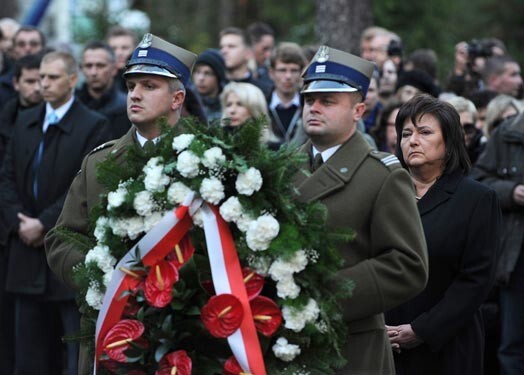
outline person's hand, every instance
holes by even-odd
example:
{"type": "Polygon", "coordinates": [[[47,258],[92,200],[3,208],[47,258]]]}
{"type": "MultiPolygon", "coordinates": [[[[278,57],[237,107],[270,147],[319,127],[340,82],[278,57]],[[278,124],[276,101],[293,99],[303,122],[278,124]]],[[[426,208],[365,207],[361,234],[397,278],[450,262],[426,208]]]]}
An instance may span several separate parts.
{"type": "Polygon", "coordinates": [[[516,204],[523,206],[524,206],[524,185],[520,184],[522,185],[517,185],[513,191],[513,200],[514,200],[516,204]]]}
{"type": "Polygon", "coordinates": [[[18,213],[18,217],[20,221],[18,233],[19,236],[24,243],[29,246],[37,247],[42,245],[44,240],[44,227],[40,220],[38,219],[27,216],[21,213],[18,213]]]}
{"type": "Polygon", "coordinates": [[[386,328],[392,349],[398,352],[402,349],[411,349],[421,344],[422,340],[417,337],[410,324],[403,324],[405,325],[393,326],[386,326],[386,328]]]}
{"type": "Polygon", "coordinates": [[[392,338],[396,337],[399,335],[399,331],[395,327],[387,326],[386,324],[386,328],[388,336],[388,337],[390,340],[390,342],[392,350],[398,353],[401,353],[400,345],[399,344],[395,342],[395,343],[392,342],[392,338]]]}
{"type": "Polygon", "coordinates": [[[455,47],[455,52],[454,75],[460,76],[465,74],[467,69],[467,64],[469,56],[468,55],[468,44],[463,41],[458,43],[455,47]]]}

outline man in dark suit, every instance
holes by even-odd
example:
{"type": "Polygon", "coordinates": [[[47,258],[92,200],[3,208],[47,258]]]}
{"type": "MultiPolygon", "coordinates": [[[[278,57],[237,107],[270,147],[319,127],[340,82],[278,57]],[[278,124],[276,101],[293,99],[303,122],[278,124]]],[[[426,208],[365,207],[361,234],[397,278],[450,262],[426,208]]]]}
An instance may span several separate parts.
{"type": "MultiPolygon", "coordinates": [[[[107,120],[88,109],[74,98],[73,91],[77,81],[76,61],[69,53],[52,52],[44,56],[40,68],[40,78],[44,103],[21,113],[17,120],[7,152],[0,178],[0,213],[7,230],[8,267],[6,289],[15,295],[15,374],[57,374],[62,372],[60,333],[71,335],[79,330],[79,318],[73,291],[60,282],[50,271],[47,265],[43,244],[44,236],[55,224],[63,205],[68,187],[80,168],[82,158],[97,145],[107,140],[107,120]]],[[[76,344],[67,344],[67,375],[77,374],[76,361],[78,348],[76,344]]]]}
{"type": "MultiPolygon", "coordinates": [[[[196,59],[196,55],[151,34],[146,34],[131,56],[124,74],[128,86],[127,109],[128,116],[133,125],[126,135],[117,140],[108,142],[91,153],[84,159],[81,172],[77,175],[72,184],[57,224],[88,236],[89,226],[89,213],[100,201],[100,196],[104,191],[104,187],[98,182],[96,174],[96,165],[110,155],[119,163],[124,164],[127,151],[131,148],[143,148],[149,140],[153,142],[162,134],[157,122],[160,117],[165,117],[170,126],[175,126],[180,117],[185,97],[185,89],[191,76],[191,71],[196,59]]],[[[69,285],[74,286],[72,275],[72,268],[79,263],[84,261],[85,256],[72,245],[61,238],[52,230],[46,238],[46,249],[49,265],[59,278],[69,285]]],[[[89,356],[88,347],[81,346],[79,366],[79,375],[91,374],[94,358],[89,356]]]]}
{"type": "Polygon", "coordinates": [[[119,89],[115,82],[115,76],[117,72],[116,60],[114,51],[107,44],[96,41],[86,45],[83,52],[81,66],[82,72],[85,78],[85,82],[82,87],[75,93],[79,100],[89,108],[103,115],[109,120],[111,136],[112,139],[117,139],[124,135],[129,129],[131,125],[127,117],[126,108],[126,94],[119,89]]]}
{"type": "Polygon", "coordinates": [[[354,241],[340,244],[340,249],[345,259],[345,264],[338,274],[341,278],[353,280],[356,286],[350,299],[340,303],[345,307],[343,311],[349,334],[343,353],[349,362],[338,374],[395,374],[390,344],[385,330],[383,312],[411,298],[423,290],[427,279],[427,251],[422,228],[415,201],[413,187],[408,173],[402,169],[397,158],[389,154],[373,151],[356,128],[357,121],[361,119],[365,109],[364,101],[373,69],[373,64],[350,54],[322,45],[303,74],[305,84],[301,93],[304,105],[302,118],[304,129],[311,139],[300,149],[310,156],[312,174],[308,175],[301,173],[296,176],[295,183],[302,201],[320,200],[328,209],[328,225],[334,228],[351,228],[357,233],[354,241]]]}
{"type": "MultiPolygon", "coordinates": [[[[40,86],[39,69],[41,57],[34,55],[27,55],[16,61],[14,68],[14,72],[13,83],[18,95],[10,100],[0,112],[0,167],[2,166],[7,146],[17,119],[22,112],[39,104],[42,100],[40,86]]],[[[7,255],[5,249],[6,234],[3,223],[0,219],[0,340],[0,375],[12,375],[14,332],[14,300],[11,294],[5,292],[5,280],[7,269],[7,255]]]]}

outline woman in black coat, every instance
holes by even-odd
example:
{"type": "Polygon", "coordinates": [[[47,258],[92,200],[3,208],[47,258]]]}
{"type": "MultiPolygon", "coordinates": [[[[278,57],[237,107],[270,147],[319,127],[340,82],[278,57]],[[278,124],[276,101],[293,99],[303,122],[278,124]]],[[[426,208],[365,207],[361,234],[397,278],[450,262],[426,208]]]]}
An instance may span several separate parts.
{"type": "Polygon", "coordinates": [[[490,189],[466,177],[470,167],[459,117],[453,107],[434,98],[425,95],[415,97],[402,107],[396,120],[398,157],[411,174],[416,191],[416,196],[428,246],[429,264],[429,279],[425,290],[418,296],[386,314],[386,323],[395,358],[397,374],[435,374],[444,375],[483,374],[484,333],[482,317],[479,308],[493,284],[501,221],[500,207],[495,193],[490,189]]]}

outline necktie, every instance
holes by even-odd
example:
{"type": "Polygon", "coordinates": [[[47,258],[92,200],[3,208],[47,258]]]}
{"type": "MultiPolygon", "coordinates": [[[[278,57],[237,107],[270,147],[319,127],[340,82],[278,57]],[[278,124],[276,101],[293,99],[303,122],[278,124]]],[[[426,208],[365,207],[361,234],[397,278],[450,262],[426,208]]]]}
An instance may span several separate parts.
{"type": "Polygon", "coordinates": [[[48,127],[47,125],[47,129],[42,128],[43,130],[42,138],[36,153],[33,165],[34,178],[33,185],[33,189],[34,197],[37,198],[38,196],[38,175],[39,169],[42,159],[44,147],[44,142],[45,134],[48,128],[57,124],[59,119],[55,112],[51,112],[46,116],[48,127]]]}
{"type": "Polygon", "coordinates": [[[147,154],[152,154],[155,148],[155,144],[154,141],[150,140],[147,140],[144,144],[142,148],[143,148],[143,151],[147,154]]]}
{"type": "Polygon", "coordinates": [[[311,165],[311,172],[313,172],[317,170],[323,163],[323,161],[321,153],[317,153],[313,159],[311,165]]]}

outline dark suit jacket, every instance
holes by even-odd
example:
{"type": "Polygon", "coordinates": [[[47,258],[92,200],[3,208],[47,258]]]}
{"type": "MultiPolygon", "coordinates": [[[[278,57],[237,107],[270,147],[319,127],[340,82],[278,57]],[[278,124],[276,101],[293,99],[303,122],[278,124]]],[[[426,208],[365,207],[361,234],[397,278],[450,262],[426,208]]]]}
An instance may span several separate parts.
{"type": "Polygon", "coordinates": [[[45,254],[43,247],[29,247],[22,243],[17,234],[19,223],[16,213],[21,212],[29,216],[38,218],[42,222],[46,232],[54,226],[62,208],[68,188],[80,167],[82,159],[93,148],[107,139],[107,120],[87,108],[76,100],[59,123],[50,127],[45,134],[45,145],[38,175],[39,186],[38,199],[34,198],[33,189],[34,172],[33,167],[34,159],[42,137],[42,125],[45,114],[45,103],[23,112],[18,119],[8,149],[0,177],[0,215],[8,230],[9,269],[6,286],[7,290],[16,293],[43,295],[59,299],[63,292],[48,270],[45,254]]]}
{"type": "Polygon", "coordinates": [[[428,247],[429,263],[429,282],[424,292],[408,302],[386,314],[386,323],[392,325],[411,323],[413,330],[425,343],[411,350],[406,350],[396,356],[397,374],[482,374],[482,363],[484,335],[482,318],[479,308],[493,285],[501,224],[501,213],[498,200],[494,191],[458,173],[443,175],[429,190],[418,203],[428,247]]]}
{"type": "MultiPolygon", "coordinates": [[[[299,199],[305,201],[320,200],[328,209],[328,225],[333,228],[352,228],[356,233],[355,241],[341,244],[340,250],[346,262],[338,273],[339,277],[353,280],[356,286],[350,299],[341,303],[349,334],[343,352],[349,364],[336,374],[378,374],[389,375],[395,373],[390,344],[385,331],[383,312],[392,308],[410,299],[423,290],[427,277],[427,256],[422,227],[417,211],[411,179],[394,156],[372,150],[360,133],[356,133],[336,151],[334,155],[310,176],[301,175],[294,180],[300,193],[299,199]]],[[[311,142],[307,141],[302,150],[311,154],[311,142]]]]}
{"type": "Polygon", "coordinates": [[[106,92],[102,96],[100,99],[95,99],[91,97],[87,89],[87,85],[85,84],[76,93],[78,99],[90,109],[99,113],[106,117],[109,122],[109,130],[111,139],[117,139],[123,136],[131,128],[131,123],[127,116],[127,94],[119,90],[115,84],[106,92]]]}

